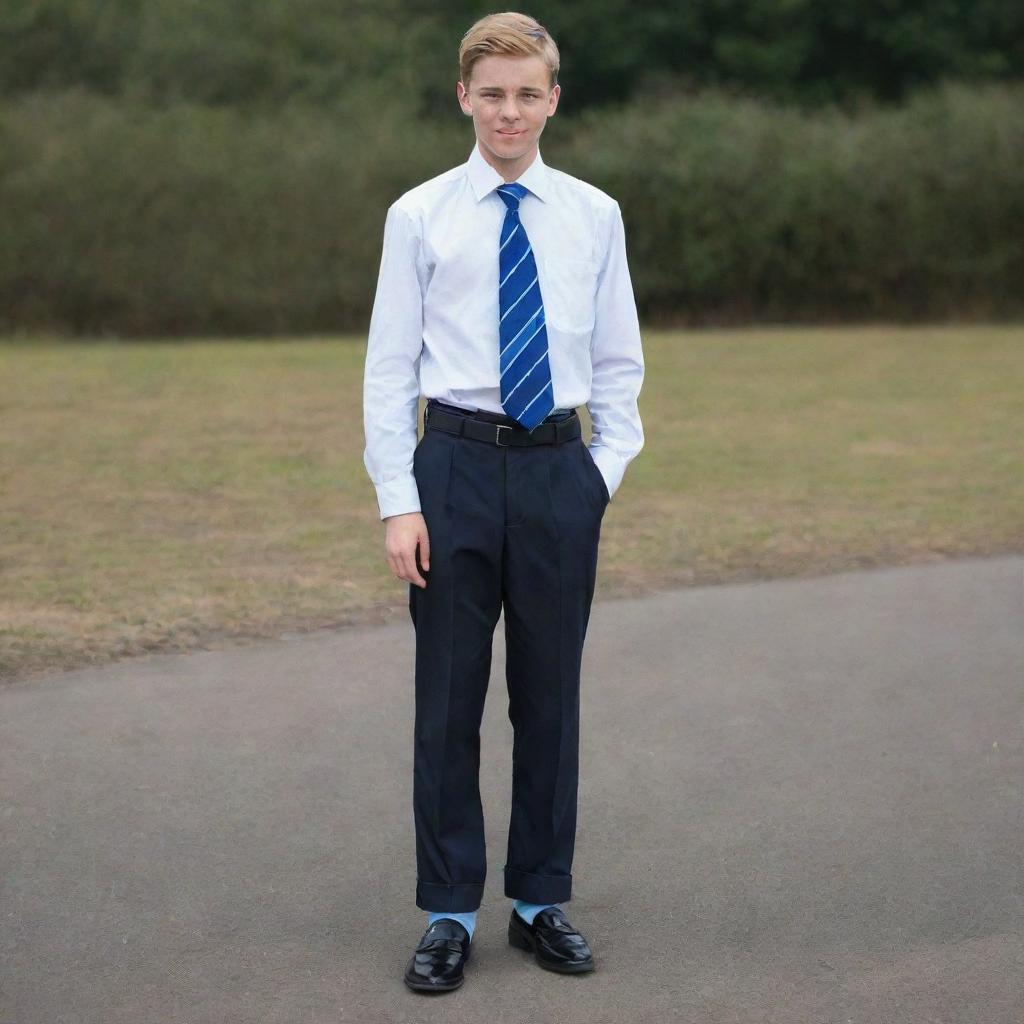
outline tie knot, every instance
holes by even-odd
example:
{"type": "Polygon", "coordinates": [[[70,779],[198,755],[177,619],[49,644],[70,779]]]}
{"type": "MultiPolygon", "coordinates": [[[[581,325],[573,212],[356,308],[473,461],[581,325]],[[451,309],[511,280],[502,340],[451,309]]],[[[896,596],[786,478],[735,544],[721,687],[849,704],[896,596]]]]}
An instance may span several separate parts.
{"type": "Polygon", "coordinates": [[[510,183],[505,183],[498,187],[497,191],[508,208],[514,211],[518,209],[521,199],[527,194],[529,190],[518,182],[512,182],[510,183]]]}

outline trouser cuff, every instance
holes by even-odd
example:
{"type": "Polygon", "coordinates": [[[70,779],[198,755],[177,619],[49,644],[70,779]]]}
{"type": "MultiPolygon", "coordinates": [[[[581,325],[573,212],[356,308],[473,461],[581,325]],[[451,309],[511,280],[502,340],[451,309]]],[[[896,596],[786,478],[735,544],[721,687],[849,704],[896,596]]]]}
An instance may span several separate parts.
{"type": "Polygon", "coordinates": [[[568,901],[571,897],[572,875],[544,875],[525,872],[506,865],[504,869],[504,896],[530,903],[558,903],[568,901]]]}
{"type": "Polygon", "coordinates": [[[468,883],[448,884],[417,881],[416,894],[416,906],[429,912],[448,912],[465,913],[477,910],[481,905],[484,888],[484,883],[468,883]]]}

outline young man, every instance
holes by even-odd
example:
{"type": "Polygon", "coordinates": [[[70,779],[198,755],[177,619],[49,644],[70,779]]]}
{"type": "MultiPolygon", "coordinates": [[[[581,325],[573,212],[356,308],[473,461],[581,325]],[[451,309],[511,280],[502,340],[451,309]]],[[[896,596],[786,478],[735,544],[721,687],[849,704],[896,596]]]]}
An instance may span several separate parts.
{"type": "Polygon", "coordinates": [[[576,823],[580,663],[595,582],[600,524],[607,505],[644,441],[637,403],[645,369],[619,206],[601,190],[543,164],[537,143],[560,95],[558,49],[541,25],[521,13],[485,16],[467,32],[459,51],[458,103],[474,124],[476,143],[467,162],[406,192],[388,209],[377,291],[369,331],[364,384],[365,466],[376,490],[389,565],[397,578],[407,582],[416,642],[413,800],[416,838],[416,905],[428,912],[427,926],[404,975],[415,991],[446,991],[461,985],[484,887],[486,857],[479,783],[479,732],[490,669],[493,631],[504,608],[509,714],[514,731],[511,815],[503,892],[513,900],[507,938],[550,970],[573,974],[595,969],[592,952],[559,905],[570,900],[576,823]],[[583,443],[576,407],[587,404],[594,428],[589,448],[583,443]],[[417,403],[426,396],[423,438],[417,443],[417,403]]]}

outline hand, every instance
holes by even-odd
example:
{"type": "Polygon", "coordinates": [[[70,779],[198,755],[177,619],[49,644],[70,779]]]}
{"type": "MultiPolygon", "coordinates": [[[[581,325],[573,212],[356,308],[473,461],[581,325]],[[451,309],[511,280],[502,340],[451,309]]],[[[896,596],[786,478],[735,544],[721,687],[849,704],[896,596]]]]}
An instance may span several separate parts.
{"type": "Polygon", "coordinates": [[[396,577],[424,588],[426,583],[417,566],[417,548],[419,549],[421,566],[424,571],[429,571],[429,539],[426,524],[422,513],[418,511],[386,517],[386,541],[387,561],[396,577]]]}

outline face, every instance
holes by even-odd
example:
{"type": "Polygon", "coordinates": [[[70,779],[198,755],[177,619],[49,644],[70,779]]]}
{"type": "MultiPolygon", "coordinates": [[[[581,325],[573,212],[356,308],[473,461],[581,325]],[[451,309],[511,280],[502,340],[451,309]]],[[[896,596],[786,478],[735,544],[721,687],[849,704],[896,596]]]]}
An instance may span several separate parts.
{"type": "Polygon", "coordinates": [[[457,82],[457,93],[463,113],[472,116],[476,135],[482,155],[508,181],[513,181],[533,163],[547,118],[555,113],[561,86],[550,87],[550,72],[541,57],[490,55],[478,60],[473,69],[469,83],[457,82]]]}

